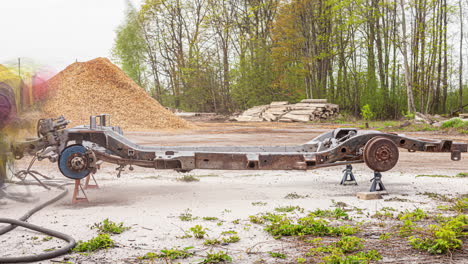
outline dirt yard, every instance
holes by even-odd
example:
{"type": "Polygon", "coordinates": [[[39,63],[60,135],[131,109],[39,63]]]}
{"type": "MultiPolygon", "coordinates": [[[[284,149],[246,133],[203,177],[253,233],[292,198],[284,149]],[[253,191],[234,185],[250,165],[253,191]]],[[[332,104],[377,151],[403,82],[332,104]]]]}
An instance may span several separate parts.
{"type": "MultiPolygon", "coordinates": [[[[116,222],[121,222],[132,229],[111,237],[116,243],[116,247],[87,254],[74,253],[58,258],[52,262],[78,263],[167,263],[163,260],[142,260],[136,259],[150,252],[160,253],[162,249],[193,247],[194,256],[186,259],[176,259],[174,263],[198,263],[205,258],[206,252],[223,250],[232,257],[234,263],[297,263],[297,257],[304,257],[308,246],[296,239],[284,238],[276,239],[265,231],[263,225],[252,223],[249,216],[270,212],[281,206],[298,206],[304,209],[303,213],[291,212],[286,214],[298,217],[316,209],[329,209],[341,204],[348,209],[355,222],[363,221],[360,237],[366,238],[365,249],[377,249],[382,255],[381,263],[468,263],[468,247],[465,242],[462,249],[450,255],[434,256],[411,249],[403,239],[390,240],[384,247],[378,238],[381,233],[387,230],[383,221],[369,217],[385,207],[391,207],[398,211],[419,208],[435,212],[437,205],[445,204],[427,196],[428,192],[455,198],[468,194],[468,178],[442,177],[415,177],[419,175],[439,175],[454,176],[459,173],[468,171],[468,156],[464,155],[459,163],[451,161],[449,153],[418,153],[401,152],[399,162],[395,168],[383,174],[383,181],[388,191],[384,199],[363,201],[356,198],[356,192],[369,191],[372,172],[363,164],[353,165],[358,186],[340,186],[343,167],[335,167],[309,171],[219,171],[197,170],[185,174],[169,171],[144,169],[136,167],[134,171],[125,171],[119,179],[114,166],[106,163],[96,176],[101,189],[86,191],[91,203],[72,205],[70,192],[64,199],[32,216],[29,222],[66,233],[78,240],[86,241],[96,236],[98,231],[89,227],[107,218],[116,222]],[[241,239],[236,243],[208,246],[203,244],[204,240],[219,238],[224,231],[236,231],[241,239]],[[207,228],[205,239],[183,238],[195,224],[207,228]],[[177,180],[186,175],[195,176],[200,181],[188,182],[177,180]],[[179,217],[184,214],[199,218],[185,222],[179,217]],[[270,251],[287,255],[285,259],[271,257],[270,251]]],[[[303,143],[336,126],[333,125],[261,123],[198,123],[198,128],[187,131],[144,132],[129,132],[125,135],[135,142],[144,145],[290,145],[303,143]]],[[[64,245],[63,241],[56,239],[45,241],[43,235],[20,228],[0,237],[1,255],[12,256],[37,253],[64,245]]],[[[0,201],[1,217],[17,218],[34,206],[34,203],[19,203],[4,199],[0,201]]],[[[47,191],[39,187],[14,187],[10,191],[29,193],[31,199],[44,200],[57,194],[59,190],[47,191]]],[[[61,175],[56,165],[43,160],[36,165],[36,169],[55,178],[59,182],[72,182],[61,175]]],[[[451,139],[468,143],[468,136],[440,134],[436,132],[412,132],[405,135],[418,137],[451,139]]],[[[18,169],[23,169],[28,161],[24,159],[17,163],[18,169]]]]}

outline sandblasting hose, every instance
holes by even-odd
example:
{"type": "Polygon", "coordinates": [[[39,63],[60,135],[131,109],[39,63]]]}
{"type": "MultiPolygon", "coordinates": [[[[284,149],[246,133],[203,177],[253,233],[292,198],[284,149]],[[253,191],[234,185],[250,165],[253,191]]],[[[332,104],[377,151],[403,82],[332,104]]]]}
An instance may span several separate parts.
{"type": "Polygon", "coordinates": [[[47,235],[61,239],[67,241],[68,243],[65,247],[52,251],[40,254],[17,257],[0,257],[0,263],[11,263],[30,262],[34,262],[54,258],[67,253],[74,247],[76,243],[74,239],[70,236],[63,233],[42,227],[25,222],[31,216],[38,211],[56,202],[64,197],[68,192],[68,190],[64,188],[64,185],[59,185],[50,183],[46,185],[58,187],[58,188],[63,190],[63,192],[51,199],[37,206],[30,210],[24,215],[17,220],[16,219],[0,218],[0,223],[7,223],[11,225],[0,229],[0,235],[7,233],[19,226],[43,233],[47,235]]]}

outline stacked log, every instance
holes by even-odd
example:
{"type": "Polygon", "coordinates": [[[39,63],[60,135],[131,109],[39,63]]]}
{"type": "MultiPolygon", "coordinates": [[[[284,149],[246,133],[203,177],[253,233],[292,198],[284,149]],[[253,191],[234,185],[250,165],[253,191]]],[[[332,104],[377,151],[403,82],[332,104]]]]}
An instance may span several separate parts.
{"type": "Polygon", "coordinates": [[[329,104],[326,99],[305,99],[300,102],[295,104],[290,104],[286,101],[278,102],[272,102],[271,104],[267,105],[256,106],[245,111],[240,116],[233,118],[238,121],[249,121],[253,122],[266,121],[275,122],[273,121],[286,122],[304,122],[330,119],[337,116],[339,111],[339,106],[335,104],[329,104]]]}

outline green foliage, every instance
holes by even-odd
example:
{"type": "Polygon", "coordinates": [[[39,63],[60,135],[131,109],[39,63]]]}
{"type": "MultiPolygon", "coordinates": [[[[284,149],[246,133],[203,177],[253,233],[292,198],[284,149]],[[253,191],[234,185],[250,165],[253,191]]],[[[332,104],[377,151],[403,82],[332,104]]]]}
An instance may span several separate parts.
{"type": "Polygon", "coordinates": [[[375,250],[370,250],[366,252],[357,252],[356,254],[348,255],[342,255],[339,253],[335,253],[328,256],[323,257],[322,260],[323,260],[325,264],[344,264],[365,263],[369,263],[372,261],[377,261],[381,259],[382,258],[380,254],[375,250]]]}
{"type": "Polygon", "coordinates": [[[449,209],[456,212],[461,213],[468,211],[468,197],[465,198],[457,199],[449,209]]]}
{"type": "Polygon", "coordinates": [[[153,259],[167,259],[165,260],[183,259],[188,258],[194,255],[194,253],[187,251],[194,248],[192,247],[188,247],[181,249],[182,250],[176,248],[168,249],[164,249],[160,251],[162,253],[156,254],[158,253],[149,252],[143,256],[137,258],[143,260],[148,259],[152,260],[153,259]]]}
{"type": "Polygon", "coordinates": [[[265,202],[257,201],[259,202],[252,202],[251,204],[254,206],[265,206],[268,204],[265,202]]]}
{"type": "Polygon", "coordinates": [[[344,264],[365,263],[369,263],[372,261],[377,261],[382,258],[380,254],[376,251],[372,250],[366,252],[358,251],[364,248],[363,244],[364,240],[360,238],[352,236],[343,236],[340,240],[327,246],[321,245],[311,249],[309,251],[306,255],[309,256],[322,256],[323,263],[332,264],[344,264]]]}
{"type": "Polygon", "coordinates": [[[371,120],[375,117],[375,113],[371,110],[371,108],[369,104],[365,104],[361,109],[361,116],[362,116],[364,120],[370,121],[371,120]]]}
{"type": "Polygon", "coordinates": [[[240,237],[236,235],[232,235],[234,236],[223,237],[222,239],[224,243],[236,243],[236,242],[240,241],[240,237]]]}
{"type": "Polygon", "coordinates": [[[415,221],[419,221],[428,218],[428,214],[421,209],[417,208],[412,211],[405,210],[405,212],[401,212],[398,216],[398,217],[401,221],[408,220],[415,221]]]}
{"type": "Polygon", "coordinates": [[[466,127],[468,130],[468,121],[463,121],[462,119],[458,118],[453,118],[449,120],[442,123],[442,127],[445,128],[459,128],[466,127]]]}
{"type": "Polygon", "coordinates": [[[73,249],[74,252],[92,252],[101,249],[105,249],[114,247],[114,241],[110,238],[108,234],[99,234],[98,236],[87,241],[86,242],[80,241],[77,244],[73,249]]]}
{"type": "Polygon", "coordinates": [[[116,36],[114,46],[112,50],[112,55],[119,63],[123,71],[138,84],[143,87],[144,83],[144,73],[146,69],[145,62],[145,57],[146,47],[142,29],[138,21],[138,15],[136,10],[129,5],[127,8],[125,23],[119,27],[116,32],[116,36]]]}
{"type": "Polygon", "coordinates": [[[281,207],[276,207],[274,210],[278,212],[292,212],[296,210],[301,211],[299,212],[303,212],[304,210],[304,209],[298,206],[285,206],[281,207]]]}
{"type": "Polygon", "coordinates": [[[415,224],[410,220],[405,220],[402,226],[400,226],[398,234],[402,237],[407,237],[412,235],[413,233],[417,228],[416,224],[415,224]]]}
{"type": "Polygon", "coordinates": [[[216,217],[203,217],[202,219],[206,221],[216,221],[220,218],[216,217]]]}
{"type": "Polygon", "coordinates": [[[207,252],[207,256],[199,263],[202,264],[218,263],[227,262],[232,262],[232,257],[229,256],[226,252],[222,251],[217,251],[219,252],[207,252]]]}
{"type": "Polygon", "coordinates": [[[445,222],[438,225],[430,225],[420,233],[425,235],[411,236],[409,239],[409,243],[413,248],[421,250],[426,251],[432,254],[444,254],[451,250],[461,248],[463,242],[459,238],[463,237],[468,235],[468,232],[464,231],[464,227],[468,224],[468,215],[457,215],[459,216],[450,218],[445,222]]]}
{"type": "Polygon", "coordinates": [[[386,232],[388,233],[381,234],[379,237],[380,240],[388,240],[391,236],[393,234],[386,232]]]}
{"type": "Polygon", "coordinates": [[[190,209],[186,209],[184,213],[182,213],[179,215],[179,219],[182,221],[192,221],[198,219],[198,217],[194,217],[193,214],[192,214],[190,209]]]}
{"type": "Polygon", "coordinates": [[[424,177],[439,178],[452,178],[451,176],[445,175],[417,175],[416,178],[420,177],[424,177]]]}
{"type": "Polygon", "coordinates": [[[316,219],[311,216],[300,218],[296,222],[284,216],[282,217],[273,219],[265,228],[266,231],[275,237],[288,236],[302,236],[306,235],[323,236],[329,236],[350,235],[356,233],[358,230],[358,228],[347,225],[339,226],[330,226],[326,220],[322,219],[316,219]]]}
{"type": "Polygon", "coordinates": [[[106,219],[102,221],[104,222],[99,223],[95,223],[91,228],[93,228],[97,229],[100,233],[115,234],[120,234],[125,231],[130,229],[130,227],[125,227],[123,223],[124,222],[116,223],[115,222],[108,220],[110,219],[106,219]]]}
{"type": "Polygon", "coordinates": [[[253,215],[249,216],[250,223],[251,222],[257,224],[262,224],[264,223],[264,219],[262,217],[254,215],[253,215]]]}
{"type": "Polygon", "coordinates": [[[462,177],[468,177],[468,172],[461,172],[459,173],[454,177],[464,178],[462,177]]]}
{"type": "Polygon", "coordinates": [[[309,216],[314,217],[321,217],[339,219],[346,220],[350,220],[348,213],[341,208],[336,208],[333,210],[324,210],[318,209],[310,213],[309,216]]]}
{"type": "Polygon", "coordinates": [[[269,253],[271,257],[275,258],[286,259],[287,257],[287,255],[282,253],[269,251],[268,253],[269,253]]]}
{"type": "Polygon", "coordinates": [[[354,236],[343,236],[340,240],[335,243],[335,247],[336,247],[340,248],[343,253],[348,253],[353,252],[359,250],[361,250],[364,246],[362,243],[364,240],[354,236]]]}
{"type": "Polygon", "coordinates": [[[206,245],[216,245],[221,244],[221,241],[218,239],[206,239],[203,244],[206,245]]]}
{"type": "Polygon", "coordinates": [[[289,193],[283,198],[288,199],[302,199],[308,197],[306,194],[306,196],[298,194],[295,192],[291,192],[293,193],[289,193]]]}
{"type": "Polygon", "coordinates": [[[200,225],[195,225],[195,226],[190,228],[190,230],[193,234],[194,237],[198,239],[203,239],[206,234],[207,228],[204,228],[200,225]]]}

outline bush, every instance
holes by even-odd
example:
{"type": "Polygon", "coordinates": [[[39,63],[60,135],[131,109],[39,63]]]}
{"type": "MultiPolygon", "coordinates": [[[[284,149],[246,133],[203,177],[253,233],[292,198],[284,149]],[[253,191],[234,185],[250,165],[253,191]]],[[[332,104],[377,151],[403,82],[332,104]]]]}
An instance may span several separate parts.
{"type": "Polygon", "coordinates": [[[361,116],[362,116],[364,120],[368,121],[372,120],[375,116],[375,115],[374,111],[373,113],[369,104],[365,104],[361,109],[361,116]]]}

